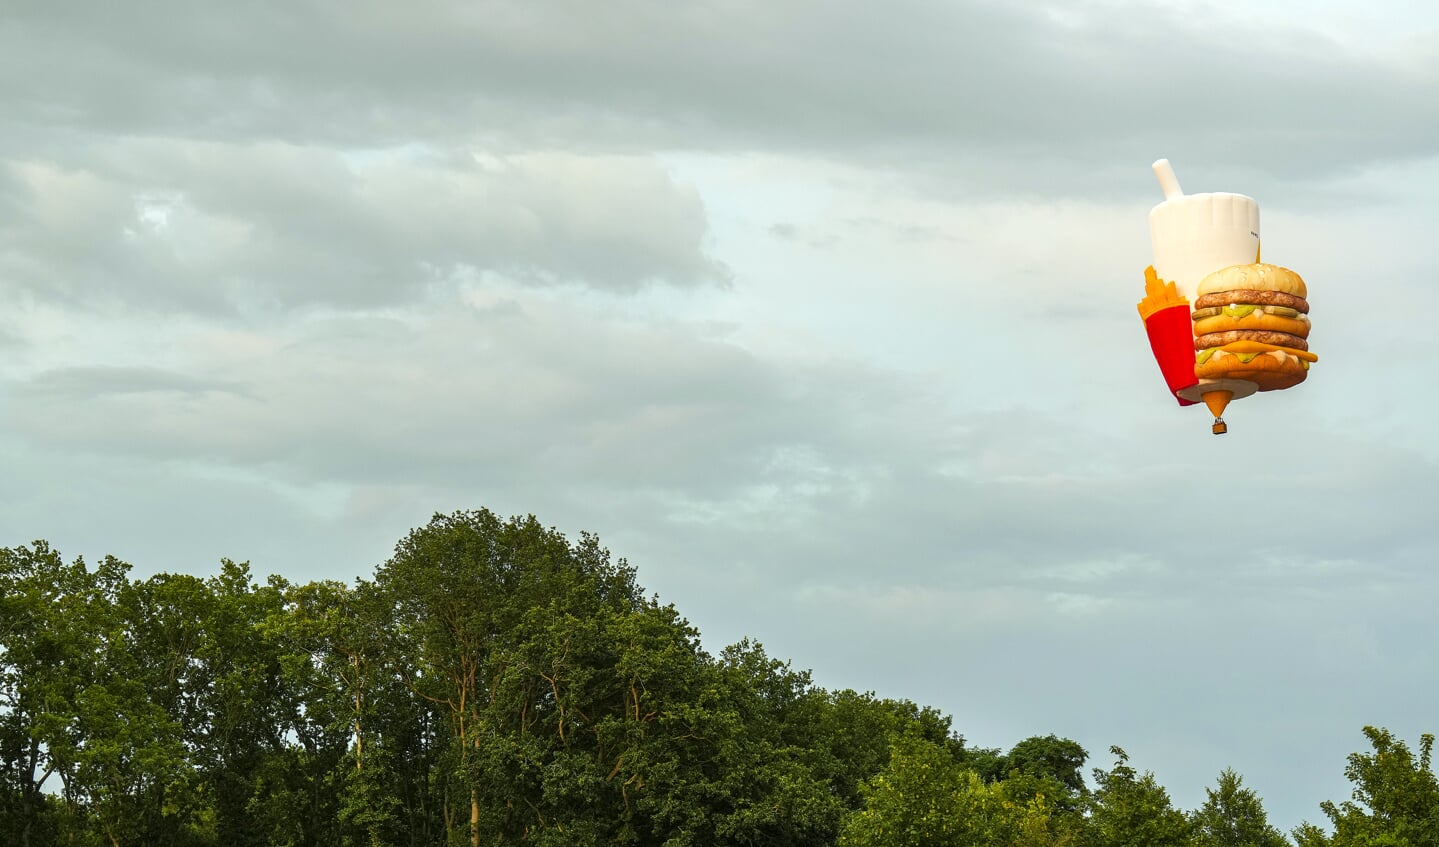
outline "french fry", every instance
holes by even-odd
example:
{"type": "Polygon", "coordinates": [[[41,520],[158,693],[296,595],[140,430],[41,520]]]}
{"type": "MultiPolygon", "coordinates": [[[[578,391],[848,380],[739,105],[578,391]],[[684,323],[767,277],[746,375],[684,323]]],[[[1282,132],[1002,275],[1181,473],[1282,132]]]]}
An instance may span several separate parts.
{"type": "Polygon", "coordinates": [[[1164,309],[1176,306],[1187,306],[1189,301],[1177,292],[1175,283],[1161,280],[1151,265],[1145,269],[1146,295],[1137,305],[1141,318],[1146,321],[1154,314],[1164,309]]]}

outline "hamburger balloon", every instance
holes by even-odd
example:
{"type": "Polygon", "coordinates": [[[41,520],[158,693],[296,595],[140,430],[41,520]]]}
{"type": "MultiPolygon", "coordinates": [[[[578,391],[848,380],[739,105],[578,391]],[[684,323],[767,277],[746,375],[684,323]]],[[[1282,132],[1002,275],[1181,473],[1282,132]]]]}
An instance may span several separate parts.
{"type": "Polygon", "coordinates": [[[1195,374],[1198,379],[1240,379],[1254,382],[1260,391],[1286,389],[1303,381],[1317,356],[1308,350],[1310,327],[1306,285],[1296,272],[1270,264],[1258,263],[1224,268],[1206,276],[1200,284],[1192,315],[1196,359],[1195,374]]]}

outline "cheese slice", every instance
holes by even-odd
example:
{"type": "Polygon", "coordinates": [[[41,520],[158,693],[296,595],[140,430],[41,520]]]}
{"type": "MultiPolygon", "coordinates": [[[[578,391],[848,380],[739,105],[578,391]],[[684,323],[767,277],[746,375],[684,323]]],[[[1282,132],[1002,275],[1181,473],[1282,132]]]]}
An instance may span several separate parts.
{"type": "Polygon", "coordinates": [[[1236,354],[1253,354],[1279,351],[1295,356],[1299,359],[1317,363],[1317,355],[1311,352],[1249,340],[1240,340],[1209,350],[1216,350],[1236,354]]]}

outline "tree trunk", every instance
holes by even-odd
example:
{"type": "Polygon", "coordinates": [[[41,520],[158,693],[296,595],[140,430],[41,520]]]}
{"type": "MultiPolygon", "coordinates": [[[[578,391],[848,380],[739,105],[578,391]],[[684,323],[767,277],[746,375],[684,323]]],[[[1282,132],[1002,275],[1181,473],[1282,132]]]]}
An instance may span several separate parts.
{"type": "Polygon", "coordinates": [[[443,799],[443,814],[445,830],[445,844],[451,844],[454,827],[454,821],[455,815],[450,800],[451,794],[448,784],[445,785],[443,799]]]}
{"type": "Polygon", "coordinates": [[[478,847],[479,843],[479,830],[480,810],[477,789],[471,788],[470,838],[471,847],[478,847]]]}
{"type": "Polygon", "coordinates": [[[351,664],[355,671],[355,690],[354,699],[355,717],[354,722],[356,771],[362,771],[363,753],[363,745],[362,724],[363,706],[361,682],[362,682],[358,653],[351,656],[351,664]]]}

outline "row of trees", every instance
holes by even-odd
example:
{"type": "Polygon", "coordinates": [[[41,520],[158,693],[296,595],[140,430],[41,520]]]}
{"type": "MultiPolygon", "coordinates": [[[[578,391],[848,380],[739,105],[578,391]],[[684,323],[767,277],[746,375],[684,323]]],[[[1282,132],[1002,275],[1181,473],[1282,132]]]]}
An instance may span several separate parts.
{"type": "MultiPolygon", "coordinates": [[[[275,576],[259,584],[245,565],[226,561],[213,578],[163,574],[139,581],[117,560],[67,562],[43,541],[0,552],[0,845],[138,845],[752,845],[1007,845],[1277,847],[1287,839],[1267,823],[1260,799],[1233,772],[1224,772],[1201,810],[1180,812],[1151,774],[1137,772],[1117,747],[1113,767],[1082,776],[1088,754],[1075,742],[1050,736],[1025,739],[1008,751],[970,747],[938,710],[851,691],[826,691],[749,640],[710,656],[679,612],[643,592],[631,571],[586,534],[574,543],[530,517],[504,520],[484,510],[441,515],[408,535],[369,581],[294,584],[275,576]]],[[[1368,730],[1375,752],[1350,758],[1355,801],[1322,806],[1333,834],[1305,824],[1292,835],[1300,847],[1439,843],[1439,796],[1426,735],[1417,756],[1383,730],[1368,730]]]]}

